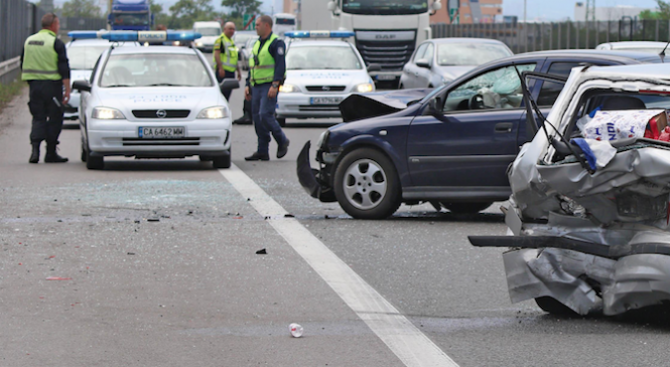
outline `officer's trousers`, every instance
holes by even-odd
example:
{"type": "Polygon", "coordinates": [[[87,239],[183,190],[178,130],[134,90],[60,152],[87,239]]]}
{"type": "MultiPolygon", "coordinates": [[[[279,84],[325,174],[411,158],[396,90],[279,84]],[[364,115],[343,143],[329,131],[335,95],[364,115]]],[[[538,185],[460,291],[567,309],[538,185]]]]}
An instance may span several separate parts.
{"type": "Polygon", "coordinates": [[[38,144],[45,140],[48,145],[55,147],[62,129],[63,123],[63,109],[62,105],[63,93],[63,85],[61,80],[56,81],[48,80],[31,80],[29,84],[30,91],[29,95],[30,99],[28,105],[31,113],[33,117],[30,138],[31,144],[38,144]]]}
{"type": "Polygon", "coordinates": [[[262,155],[267,155],[269,152],[269,145],[272,135],[279,146],[287,143],[287,139],[278,122],[275,116],[277,98],[269,98],[268,94],[271,84],[267,83],[252,87],[252,113],[255,130],[258,138],[258,147],[257,152],[262,155]]]}

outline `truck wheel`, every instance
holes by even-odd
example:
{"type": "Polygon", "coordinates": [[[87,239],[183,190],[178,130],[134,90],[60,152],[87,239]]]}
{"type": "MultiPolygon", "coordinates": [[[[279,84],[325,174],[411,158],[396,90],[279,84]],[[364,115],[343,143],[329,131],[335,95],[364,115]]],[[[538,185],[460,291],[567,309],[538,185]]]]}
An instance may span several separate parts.
{"type": "Polygon", "coordinates": [[[336,169],[334,180],[334,190],[336,198],[343,209],[351,216],[358,219],[383,219],[392,215],[398,208],[402,200],[400,183],[396,169],[390,159],[380,152],[369,148],[363,148],[352,151],[344,157],[336,169]]]}
{"type": "Polygon", "coordinates": [[[442,202],[441,204],[447,209],[451,211],[452,213],[457,214],[476,214],[492,205],[492,202],[477,202],[473,203],[459,202],[454,203],[442,202]]]}
{"type": "Polygon", "coordinates": [[[578,314],[568,307],[551,297],[543,296],[535,299],[536,304],[544,311],[548,313],[556,315],[571,316],[575,316],[578,314]]]}

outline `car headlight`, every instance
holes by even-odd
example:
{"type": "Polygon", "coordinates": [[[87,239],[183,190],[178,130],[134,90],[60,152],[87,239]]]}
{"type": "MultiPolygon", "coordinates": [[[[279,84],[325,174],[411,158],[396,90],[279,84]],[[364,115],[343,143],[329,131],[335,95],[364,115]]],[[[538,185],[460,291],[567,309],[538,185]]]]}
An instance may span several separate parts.
{"type": "Polygon", "coordinates": [[[279,87],[279,92],[284,93],[290,93],[297,92],[298,90],[298,88],[290,84],[284,84],[279,87]]]}
{"type": "Polygon", "coordinates": [[[211,107],[203,109],[197,116],[196,118],[199,119],[219,119],[224,118],[228,116],[227,110],[225,107],[221,106],[217,106],[215,107],[211,107]]]}
{"type": "Polygon", "coordinates": [[[198,47],[202,47],[203,45],[203,43],[201,42],[196,42],[196,46],[198,47]]]}
{"type": "Polygon", "coordinates": [[[105,120],[118,119],[126,119],[122,112],[116,109],[107,107],[95,107],[92,112],[92,118],[97,119],[105,120]]]}
{"type": "Polygon", "coordinates": [[[326,150],[330,130],[325,130],[320,136],[318,140],[316,145],[317,149],[326,150]]]}
{"type": "Polygon", "coordinates": [[[362,83],[364,84],[360,84],[355,87],[356,92],[361,93],[371,92],[374,91],[374,85],[371,83],[362,83]]]}

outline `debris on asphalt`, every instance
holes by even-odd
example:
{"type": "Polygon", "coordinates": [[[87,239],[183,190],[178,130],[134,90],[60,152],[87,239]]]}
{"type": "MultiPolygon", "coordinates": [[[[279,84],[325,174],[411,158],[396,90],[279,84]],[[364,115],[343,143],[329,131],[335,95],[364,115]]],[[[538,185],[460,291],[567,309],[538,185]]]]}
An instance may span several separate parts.
{"type": "Polygon", "coordinates": [[[142,221],[139,220],[135,220],[134,223],[138,224],[142,221]]]}
{"type": "Polygon", "coordinates": [[[128,252],[127,255],[135,255],[135,253],[133,252],[128,252]]]}
{"type": "Polygon", "coordinates": [[[243,216],[236,216],[234,217],[232,218],[234,219],[243,219],[243,216]]]}
{"type": "Polygon", "coordinates": [[[289,326],[289,330],[291,335],[295,338],[300,338],[303,334],[303,327],[300,325],[296,323],[291,323],[289,326]]]}
{"type": "Polygon", "coordinates": [[[51,277],[47,277],[46,280],[51,281],[63,281],[72,280],[72,278],[68,277],[59,277],[49,276],[51,277]]]}
{"type": "Polygon", "coordinates": [[[295,218],[295,216],[291,214],[288,213],[283,216],[286,218],[295,218]]]}
{"type": "Polygon", "coordinates": [[[267,254],[267,252],[265,248],[262,249],[257,251],[256,250],[256,254],[260,254],[262,255],[267,254]]]}
{"type": "Polygon", "coordinates": [[[161,220],[158,218],[148,218],[147,221],[150,222],[158,222],[161,220]]]}

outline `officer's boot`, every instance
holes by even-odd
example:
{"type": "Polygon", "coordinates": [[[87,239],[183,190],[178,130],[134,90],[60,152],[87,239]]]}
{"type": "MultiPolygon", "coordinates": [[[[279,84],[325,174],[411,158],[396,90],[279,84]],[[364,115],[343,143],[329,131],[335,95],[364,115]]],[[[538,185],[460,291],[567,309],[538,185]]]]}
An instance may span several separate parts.
{"type": "Polygon", "coordinates": [[[238,119],[234,120],[232,124],[251,124],[252,122],[251,109],[251,102],[245,100],[243,109],[244,115],[238,119]]]}
{"type": "Polygon", "coordinates": [[[33,143],[32,146],[32,153],[29,160],[29,163],[38,163],[40,154],[40,143],[33,143]]]}
{"type": "Polygon", "coordinates": [[[45,162],[48,163],[63,163],[68,162],[68,158],[62,157],[58,155],[56,149],[57,145],[53,143],[47,143],[47,152],[45,156],[45,162]]]}

